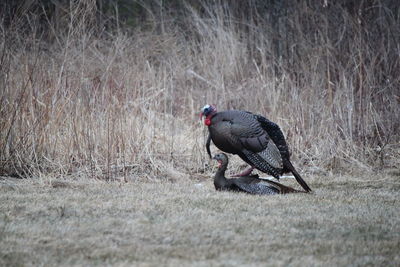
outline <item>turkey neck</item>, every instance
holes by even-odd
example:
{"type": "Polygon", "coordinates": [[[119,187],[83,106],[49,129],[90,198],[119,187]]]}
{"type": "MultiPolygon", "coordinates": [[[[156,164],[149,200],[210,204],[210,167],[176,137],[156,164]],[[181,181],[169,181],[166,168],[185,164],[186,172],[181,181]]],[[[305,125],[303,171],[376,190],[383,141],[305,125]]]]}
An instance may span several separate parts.
{"type": "Polygon", "coordinates": [[[225,176],[225,173],[227,168],[228,162],[224,162],[226,163],[222,163],[220,167],[218,169],[214,177],[214,184],[216,188],[217,189],[218,189],[227,185],[228,181],[225,176]]]}

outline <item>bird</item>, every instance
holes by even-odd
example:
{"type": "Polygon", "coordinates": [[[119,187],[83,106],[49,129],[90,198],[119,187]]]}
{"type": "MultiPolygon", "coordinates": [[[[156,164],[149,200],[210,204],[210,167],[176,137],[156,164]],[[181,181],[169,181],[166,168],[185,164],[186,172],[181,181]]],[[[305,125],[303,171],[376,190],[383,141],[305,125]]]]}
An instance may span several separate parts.
{"type": "Polygon", "coordinates": [[[237,155],[243,160],[250,165],[250,168],[236,176],[246,176],[250,174],[254,168],[273,176],[277,179],[284,173],[291,172],[306,192],[311,192],[311,189],[296,170],[290,160],[290,153],[284,136],[279,126],[275,123],[262,116],[247,111],[237,110],[230,110],[218,112],[216,106],[207,104],[201,109],[200,120],[205,116],[204,123],[208,128],[209,134],[206,143],[206,149],[210,158],[212,158],[210,148],[211,141],[222,151],[228,153],[237,155]]]}
{"type": "Polygon", "coordinates": [[[229,161],[227,155],[223,153],[219,153],[214,156],[213,159],[217,160],[219,164],[218,169],[214,177],[214,185],[216,190],[221,191],[228,191],[245,192],[251,194],[265,195],[282,194],[302,192],[289,187],[285,186],[276,182],[267,180],[263,180],[258,177],[258,175],[244,176],[239,178],[235,178],[227,179],[225,176],[225,172],[227,168],[229,161]]]}

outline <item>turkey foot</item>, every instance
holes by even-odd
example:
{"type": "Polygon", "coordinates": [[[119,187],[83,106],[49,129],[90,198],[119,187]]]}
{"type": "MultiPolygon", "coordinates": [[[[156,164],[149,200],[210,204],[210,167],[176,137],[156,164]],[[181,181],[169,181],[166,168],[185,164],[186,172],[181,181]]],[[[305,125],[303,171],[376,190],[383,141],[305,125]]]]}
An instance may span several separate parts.
{"type": "Polygon", "coordinates": [[[242,172],[238,174],[236,174],[230,177],[239,177],[248,176],[250,175],[254,168],[255,167],[251,166],[249,167],[242,172]]]}

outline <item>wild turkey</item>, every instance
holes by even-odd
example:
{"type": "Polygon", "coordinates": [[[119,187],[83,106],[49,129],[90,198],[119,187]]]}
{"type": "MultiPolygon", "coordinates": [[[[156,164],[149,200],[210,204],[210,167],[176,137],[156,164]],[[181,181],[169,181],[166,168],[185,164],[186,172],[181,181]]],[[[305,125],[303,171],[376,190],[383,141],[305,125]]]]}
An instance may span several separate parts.
{"type": "Polygon", "coordinates": [[[245,176],[238,178],[227,179],[225,176],[225,172],[227,168],[228,164],[228,158],[225,153],[221,153],[214,156],[213,158],[219,162],[219,167],[217,172],[214,177],[214,185],[216,190],[246,192],[252,194],[270,195],[271,194],[284,194],[288,193],[301,192],[294,189],[280,184],[272,181],[259,179],[257,175],[245,176]]]}
{"type": "Polygon", "coordinates": [[[206,149],[211,159],[210,144],[211,140],[221,150],[227,153],[236,154],[251,166],[251,168],[238,176],[246,176],[255,168],[278,179],[283,173],[290,172],[294,175],[298,183],[303,187],[305,191],[310,192],[310,188],[294,168],[290,161],[290,154],[283,134],[278,125],[261,116],[246,111],[232,110],[217,112],[216,106],[207,105],[202,108],[201,117],[205,116],[205,125],[208,126],[209,134],[206,144],[206,149]]]}

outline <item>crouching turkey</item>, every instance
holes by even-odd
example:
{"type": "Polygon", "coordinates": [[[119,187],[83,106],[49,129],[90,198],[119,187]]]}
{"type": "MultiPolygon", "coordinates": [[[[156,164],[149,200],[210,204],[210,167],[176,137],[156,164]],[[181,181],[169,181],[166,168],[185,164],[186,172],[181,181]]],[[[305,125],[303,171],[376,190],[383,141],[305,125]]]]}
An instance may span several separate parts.
{"type": "Polygon", "coordinates": [[[207,105],[202,108],[200,117],[205,117],[204,124],[208,126],[209,134],[206,144],[206,149],[211,159],[210,144],[212,140],[216,147],[227,153],[236,154],[251,166],[249,170],[238,176],[247,176],[255,168],[278,179],[284,173],[291,172],[295,177],[298,183],[303,187],[306,192],[311,192],[310,188],[295,169],[290,161],[290,157],[289,150],[282,132],[278,125],[261,116],[246,111],[232,110],[217,112],[216,106],[207,105]]]}
{"type": "Polygon", "coordinates": [[[252,194],[268,195],[277,194],[285,194],[290,193],[301,192],[294,189],[272,181],[259,179],[257,175],[248,176],[244,176],[237,178],[227,179],[225,176],[225,172],[227,168],[228,164],[228,158],[225,154],[221,153],[214,156],[213,159],[217,160],[219,164],[218,170],[214,177],[214,185],[216,190],[244,192],[252,194]]]}

